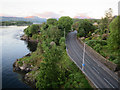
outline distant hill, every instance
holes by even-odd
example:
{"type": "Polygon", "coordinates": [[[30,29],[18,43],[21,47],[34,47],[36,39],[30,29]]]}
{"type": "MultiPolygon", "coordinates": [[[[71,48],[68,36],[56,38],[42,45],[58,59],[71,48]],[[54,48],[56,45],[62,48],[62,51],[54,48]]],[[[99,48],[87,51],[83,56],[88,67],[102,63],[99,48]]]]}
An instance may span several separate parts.
{"type": "Polygon", "coordinates": [[[29,21],[35,23],[41,23],[46,22],[46,19],[44,18],[40,18],[36,16],[22,17],[10,17],[4,16],[0,16],[0,21],[29,21]]]}

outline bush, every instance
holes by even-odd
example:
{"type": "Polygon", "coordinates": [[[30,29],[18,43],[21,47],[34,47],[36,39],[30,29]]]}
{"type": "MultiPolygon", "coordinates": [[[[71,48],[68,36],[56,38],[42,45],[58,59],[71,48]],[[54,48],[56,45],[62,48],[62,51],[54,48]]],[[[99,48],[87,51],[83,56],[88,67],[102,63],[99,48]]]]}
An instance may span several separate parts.
{"type": "Polygon", "coordinates": [[[34,34],[32,37],[33,39],[37,39],[38,38],[38,34],[34,34]]]}
{"type": "Polygon", "coordinates": [[[120,62],[118,59],[116,59],[112,61],[116,64],[119,64],[120,62]]]}
{"type": "Polygon", "coordinates": [[[85,41],[88,41],[89,39],[90,38],[86,38],[85,41]]]}
{"type": "Polygon", "coordinates": [[[108,45],[109,49],[114,50],[112,51],[120,52],[120,16],[118,16],[114,19],[113,20],[110,24],[109,26],[110,30],[110,32],[107,42],[108,40],[108,45]]]}
{"type": "Polygon", "coordinates": [[[106,57],[106,54],[104,52],[100,51],[100,54],[104,57],[106,57]]]}
{"type": "Polygon", "coordinates": [[[110,56],[109,59],[111,61],[115,60],[115,56],[110,56]]]}
{"type": "Polygon", "coordinates": [[[102,48],[100,44],[96,44],[93,48],[99,53],[100,53],[100,51],[102,48]]]}
{"type": "Polygon", "coordinates": [[[26,35],[32,37],[32,35],[37,34],[39,29],[39,25],[35,24],[28,26],[24,31],[26,35]]]}
{"type": "Polygon", "coordinates": [[[95,26],[92,25],[92,23],[89,20],[84,20],[79,24],[79,30],[78,31],[79,34],[80,34],[80,37],[86,37],[88,35],[89,36],[90,33],[94,32],[95,29],[96,29],[95,26]],[[89,32],[91,32],[89,33],[89,32]]]}
{"type": "Polygon", "coordinates": [[[53,18],[49,18],[51,19],[47,19],[47,24],[50,25],[56,25],[57,24],[57,20],[53,18]]]}

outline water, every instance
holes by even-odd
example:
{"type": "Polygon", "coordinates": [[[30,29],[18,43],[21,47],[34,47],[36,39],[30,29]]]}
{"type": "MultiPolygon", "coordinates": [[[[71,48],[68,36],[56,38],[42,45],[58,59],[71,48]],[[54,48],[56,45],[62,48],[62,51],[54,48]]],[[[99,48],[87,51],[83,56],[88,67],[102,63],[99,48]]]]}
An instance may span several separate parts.
{"type": "Polygon", "coordinates": [[[23,31],[25,27],[26,29],[26,26],[9,26],[5,27],[0,27],[0,39],[2,39],[2,43],[0,40],[0,45],[3,45],[1,46],[0,47],[2,47],[2,88],[30,88],[30,86],[29,86],[24,83],[23,84],[22,78],[23,77],[19,74],[15,72],[13,72],[13,64],[16,60],[17,59],[21,58],[22,57],[31,52],[29,49],[30,49],[29,44],[31,43],[27,43],[24,41],[20,40],[20,36],[23,35],[23,31]]]}

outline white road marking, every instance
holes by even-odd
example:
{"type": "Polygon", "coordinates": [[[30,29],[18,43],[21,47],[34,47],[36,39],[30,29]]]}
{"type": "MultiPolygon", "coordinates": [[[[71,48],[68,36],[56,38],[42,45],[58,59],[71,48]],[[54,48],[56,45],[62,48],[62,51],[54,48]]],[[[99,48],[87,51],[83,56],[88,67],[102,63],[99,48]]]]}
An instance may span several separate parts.
{"type": "Polygon", "coordinates": [[[68,55],[71,59],[78,67],[79,68],[80,68],[80,70],[87,76],[90,81],[92,81],[92,82],[97,89],[98,87],[88,75],[83,71],[82,71],[82,67],[81,69],[79,66],[72,58],[69,54],[68,51],[67,47],[66,50],[68,55]]]}
{"type": "Polygon", "coordinates": [[[114,88],[112,84],[106,79],[104,77],[104,79],[108,84],[114,88]]]}
{"type": "Polygon", "coordinates": [[[106,70],[105,70],[103,66],[102,69],[103,69],[116,80],[119,82],[118,79],[117,79],[106,70]]]}
{"type": "Polygon", "coordinates": [[[95,71],[99,74],[99,73],[96,68],[92,67],[95,71]]]}
{"type": "MultiPolygon", "coordinates": [[[[93,59],[91,55],[89,55],[89,54],[86,50],[86,54],[90,57],[91,57],[91,59],[95,61],[97,65],[103,69],[104,70],[116,80],[119,82],[119,80],[112,75],[105,69],[103,68],[105,67],[102,67],[102,63],[98,61],[97,62],[94,58],[93,59]]],[[[104,66],[106,67],[104,64],[103,65],[104,66]]]]}
{"type": "Polygon", "coordinates": [[[84,61],[88,62],[89,64],[91,63],[87,60],[84,61]]]}

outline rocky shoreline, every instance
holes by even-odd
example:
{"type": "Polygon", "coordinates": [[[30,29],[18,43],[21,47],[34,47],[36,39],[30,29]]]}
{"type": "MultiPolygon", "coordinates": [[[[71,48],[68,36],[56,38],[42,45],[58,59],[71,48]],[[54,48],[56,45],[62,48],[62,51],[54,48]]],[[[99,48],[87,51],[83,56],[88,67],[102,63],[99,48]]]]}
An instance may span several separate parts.
{"type": "Polygon", "coordinates": [[[37,42],[38,44],[38,40],[35,40],[30,37],[26,36],[27,35],[23,35],[19,38],[21,38],[21,40],[23,40],[31,42],[37,42]]]}
{"type": "MultiPolygon", "coordinates": [[[[34,75],[36,75],[31,72],[36,72],[39,68],[32,66],[34,65],[26,64],[23,60],[22,63],[24,64],[20,65],[19,63],[20,59],[18,59],[14,62],[13,67],[13,71],[16,72],[24,73],[25,75],[23,77],[24,82],[31,86],[31,87],[35,88],[36,87],[35,83],[36,85],[36,80],[34,76],[34,75]]],[[[29,55],[30,55],[30,53],[25,56],[25,57],[29,55]]]]}
{"type": "MultiPolygon", "coordinates": [[[[24,63],[26,62],[19,60],[21,59],[17,59],[13,64],[13,71],[16,72],[20,73],[24,73],[23,80],[23,81],[29,85],[33,88],[36,88],[36,77],[37,75],[36,74],[40,71],[38,70],[39,68],[32,65],[28,63],[24,63]],[[22,63],[19,63],[20,62],[22,63]]],[[[29,41],[30,42],[34,42],[38,43],[38,40],[34,40],[30,38],[29,39],[26,35],[22,35],[21,38],[21,40],[29,41]]],[[[31,55],[31,53],[30,53],[26,55],[21,58],[27,57],[30,57],[31,55]]]]}

